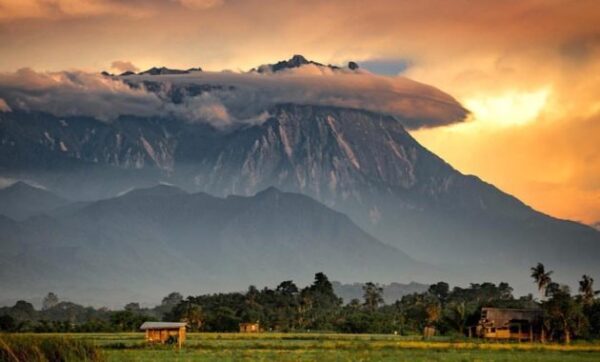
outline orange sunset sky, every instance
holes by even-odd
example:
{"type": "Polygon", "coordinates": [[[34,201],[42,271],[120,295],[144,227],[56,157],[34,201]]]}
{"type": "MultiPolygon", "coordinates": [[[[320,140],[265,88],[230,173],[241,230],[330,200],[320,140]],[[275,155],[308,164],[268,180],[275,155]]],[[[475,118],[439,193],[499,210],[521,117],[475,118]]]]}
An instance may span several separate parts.
{"type": "Polygon", "coordinates": [[[555,216],[591,223],[600,220],[600,1],[536,0],[471,1],[425,0],[420,1],[374,0],[367,1],[335,0],[328,1],[206,0],[0,0],[0,71],[9,73],[26,66],[42,72],[75,69],[97,72],[104,69],[115,72],[161,65],[184,68],[199,66],[206,70],[247,70],[257,65],[287,58],[297,53],[319,62],[337,64],[353,60],[372,72],[394,76],[398,74],[439,88],[456,98],[471,114],[467,122],[411,132],[419,141],[464,173],[474,174],[542,211],[555,216]]]}

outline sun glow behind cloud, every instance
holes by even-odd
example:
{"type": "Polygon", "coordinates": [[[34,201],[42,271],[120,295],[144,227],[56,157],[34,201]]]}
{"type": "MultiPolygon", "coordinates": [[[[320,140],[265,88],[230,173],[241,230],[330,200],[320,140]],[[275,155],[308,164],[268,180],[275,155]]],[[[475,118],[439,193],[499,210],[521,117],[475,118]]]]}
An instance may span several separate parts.
{"type": "Polygon", "coordinates": [[[542,111],[543,111],[551,90],[547,87],[533,92],[524,92],[514,91],[495,96],[487,96],[475,97],[467,99],[462,103],[472,112],[474,120],[478,121],[478,125],[482,126],[486,125],[493,126],[514,126],[523,125],[535,121],[542,111]]]}

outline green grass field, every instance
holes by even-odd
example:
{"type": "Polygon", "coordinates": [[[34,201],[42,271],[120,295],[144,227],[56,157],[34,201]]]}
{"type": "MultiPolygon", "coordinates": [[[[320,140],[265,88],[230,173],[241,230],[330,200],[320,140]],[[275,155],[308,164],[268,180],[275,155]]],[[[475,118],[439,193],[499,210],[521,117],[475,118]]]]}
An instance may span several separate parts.
{"type": "MultiPolygon", "coordinates": [[[[181,350],[168,346],[149,346],[145,343],[143,333],[107,333],[105,334],[71,334],[64,337],[89,341],[99,348],[104,359],[108,361],[294,361],[558,361],[600,361],[600,343],[578,342],[568,346],[553,344],[505,343],[483,342],[475,340],[463,340],[457,341],[441,338],[425,341],[415,338],[386,335],[298,334],[263,333],[259,334],[199,333],[188,334],[188,339],[181,350]]],[[[43,338],[44,335],[28,335],[34,338],[43,338]]]]}

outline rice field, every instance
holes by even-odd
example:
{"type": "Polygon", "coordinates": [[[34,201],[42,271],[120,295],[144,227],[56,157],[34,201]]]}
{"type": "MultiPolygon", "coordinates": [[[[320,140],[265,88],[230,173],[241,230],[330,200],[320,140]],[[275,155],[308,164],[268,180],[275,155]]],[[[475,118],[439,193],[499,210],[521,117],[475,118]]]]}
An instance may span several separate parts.
{"type": "MultiPolygon", "coordinates": [[[[82,358],[72,355],[62,360],[69,361],[87,360],[92,361],[558,361],[600,361],[600,343],[584,342],[577,342],[568,346],[556,344],[503,343],[487,342],[476,340],[453,340],[446,338],[436,338],[424,341],[417,337],[404,337],[388,335],[308,334],[287,334],[271,333],[249,334],[225,333],[198,333],[188,334],[188,339],[181,350],[170,346],[149,346],[145,343],[143,333],[96,333],[94,334],[60,334],[59,340],[70,340],[80,349],[84,346],[92,346],[99,352],[96,360],[96,354],[89,352],[82,358]]],[[[2,339],[19,338],[30,340],[56,339],[58,335],[25,334],[17,336],[0,335],[0,352],[2,348],[2,339]]],[[[1,360],[13,361],[11,358],[1,360]]]]}

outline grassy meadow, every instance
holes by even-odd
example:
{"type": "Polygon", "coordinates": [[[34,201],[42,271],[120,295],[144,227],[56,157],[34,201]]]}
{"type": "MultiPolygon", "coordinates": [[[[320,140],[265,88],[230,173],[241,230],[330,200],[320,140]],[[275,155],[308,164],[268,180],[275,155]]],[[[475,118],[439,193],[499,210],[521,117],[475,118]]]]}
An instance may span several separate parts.
{"type": "MultiPolygon", "coordinates": [[[[82,334],[36,334],[0,335],[0,359],[8,361],[18,361],[18,353],[2,353],[8,345],[43,345],[46,339],[46,348],[53,343],[58,344],[59,348],[68,352],[62,360],[55,353],[56,360],[71,361],[87,360],[92,361],[295,361],[567,361],[600,361],[600,343],[578,342],[571,345],[485,342],[477,340],[455,340],[440,338],[424,341],[417,337],[405,337],[386,335],[311,334],[287,334],[271,333],[249,334],[225,333],[191,333],[182,350],[169,346],[147,346],[142,333],[104,333],[82,334]],[[65,348],[70,343],[75,347],[65,348]],[[90,352],[90,346],[96,350],[90,352]]],[[[30,354],[26,361],[53,360],[30,354]]]]}

